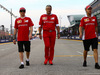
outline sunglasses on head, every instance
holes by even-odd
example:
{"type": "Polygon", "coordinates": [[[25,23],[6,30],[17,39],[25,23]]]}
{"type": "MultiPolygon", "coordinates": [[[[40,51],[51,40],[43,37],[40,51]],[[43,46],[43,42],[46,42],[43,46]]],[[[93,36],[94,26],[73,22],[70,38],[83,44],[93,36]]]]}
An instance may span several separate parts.
{"type": "Polygon", "coordinates": [[[20,12],[26,12],[26,10],[20,10],[20,12]]]}

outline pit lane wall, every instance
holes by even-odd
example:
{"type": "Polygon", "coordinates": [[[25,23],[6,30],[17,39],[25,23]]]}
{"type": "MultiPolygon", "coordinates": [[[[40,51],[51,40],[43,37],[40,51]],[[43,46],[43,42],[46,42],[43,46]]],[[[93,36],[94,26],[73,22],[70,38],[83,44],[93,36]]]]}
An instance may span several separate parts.
{"type": "Polygon", "coordinates": [[[13,38],[8,38],[10,39],[0,39],[0,43],[5,43],[14,41],[11,39],[13,38]]]}
{"type": "MultiPolygon", "coordinates": [[[[79,35],[75,35],[73,36],[62,36],[61,39],[65,39],[76,40],[83,40],[79,38],[79,35]]],[[[98,40],[100,43],[100,34],[98,34],[98,40]]]]}

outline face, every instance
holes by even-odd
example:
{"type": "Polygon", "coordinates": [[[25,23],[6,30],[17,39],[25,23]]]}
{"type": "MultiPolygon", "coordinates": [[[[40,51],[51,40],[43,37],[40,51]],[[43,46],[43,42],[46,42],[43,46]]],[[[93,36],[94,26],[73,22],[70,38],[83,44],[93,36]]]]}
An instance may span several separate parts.
{"type": "Polygon", "coordinates": [[[26,12],[25,10],[20,10],[19,12],[21,17],[24,17],[26,12]]]}
{"type": "Polygon", "coordinates": [[[52,8],[48,6],[47,8],[46,6],[46,10],[47,14],[51,14],[52,8]]]}
{"type": "Polygon", "coordinates": [[[87,14],[91,14],[92,12],[92,8],[87,8],[89,9],[86,9],[87,14]]]}

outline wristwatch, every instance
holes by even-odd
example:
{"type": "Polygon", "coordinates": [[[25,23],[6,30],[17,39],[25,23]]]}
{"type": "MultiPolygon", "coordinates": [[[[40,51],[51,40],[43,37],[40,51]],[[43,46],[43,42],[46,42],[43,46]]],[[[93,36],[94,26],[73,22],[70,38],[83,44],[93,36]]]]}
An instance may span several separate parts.
{"type": "Polygon", "coordinates": [[[40,35],[41,35],[41,33],[37,34],[40,35]]]}
{"type": "Polygon", "coordinates": [[[59,32],[58,34],[60,34],[59,32]]]}

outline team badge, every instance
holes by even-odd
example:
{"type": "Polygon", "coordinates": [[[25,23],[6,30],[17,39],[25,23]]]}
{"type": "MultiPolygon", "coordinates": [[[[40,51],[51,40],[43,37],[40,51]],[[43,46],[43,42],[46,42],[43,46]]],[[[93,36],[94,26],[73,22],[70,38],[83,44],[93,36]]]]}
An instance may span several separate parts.
{"type": "Polygon", "coordinates": [[[95,19],[92,19],[92,21],[95,21],[95,19]]]}
{"type": "Polygon", "coordinates": [[[24,20],[24,22],[28,22],[28,20],[24,20]]]}
{"type": "Polygon", "coordinates": [[[51,20],[54,20],[56,18],[52,17],[51,16],[51,20]]]}
{"type": "Polygon", "coordinates": [[[47,17],[44,17],[41,19],[46,20],[47,20],[47,17]]]}
{"type": "Polygon", "coordinates": [[[22,20],[18,20],[17,23],[22,23],[22,20]]]}

